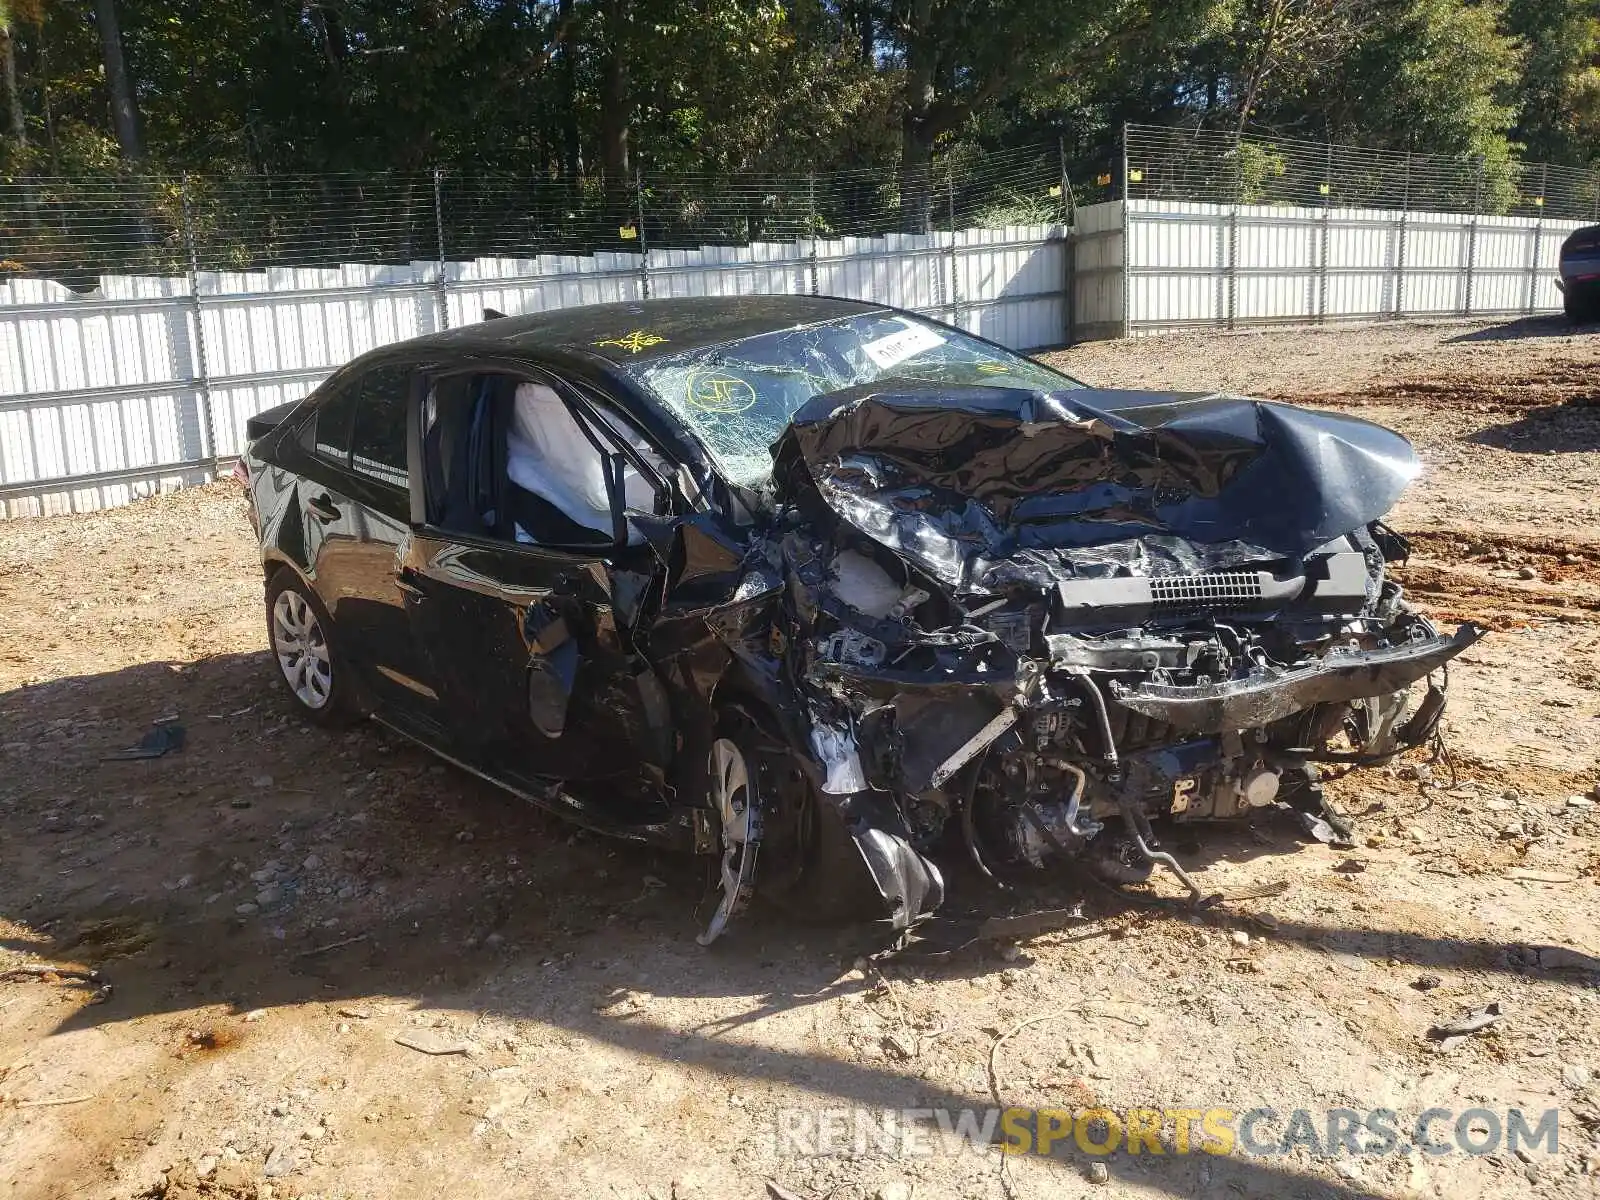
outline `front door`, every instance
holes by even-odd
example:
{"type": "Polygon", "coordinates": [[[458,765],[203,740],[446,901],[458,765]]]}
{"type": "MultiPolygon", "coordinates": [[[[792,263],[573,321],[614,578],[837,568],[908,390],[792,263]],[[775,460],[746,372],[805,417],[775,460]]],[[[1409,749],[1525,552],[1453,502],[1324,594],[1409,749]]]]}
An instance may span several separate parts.
{"type": "Polygon", "coordinates": [[[589,739],[568,734],[581,660],[587,660],[589,677],[606,657],[596,652],[607,625],[608,598],[597,582],[606,572],[602,560],[577,554],[483,541],[466,542],[431,530],[412,535],[401,577],[408,592],[411,627],[442,698],[444,722],[453,746],[467,761],[495,770],[513,769],[529,776],[569,779],[588,771],[589,739]]]}
{"type": "Polygon", "coordinates": [[[672,744],[663,691],[633,644],[631,625],[641,597],[659,571],[651,549],[630,531],[623,514],[631,467],[611,456],[613,435],[541,381],[537,398],[516,381],[470,377],[463,386],[435,386],[424,406],[422,474],[429,490],[445,490],[449,503],[426,505],[428,519],[413,530],[401,564],[411,626],[440,699],[440,709],[454,753],[473,766],[533,791],[554,781],[589,794],[617,820],[643,822],[660,818],[657,791],[639,784],[666,763],[672,744]],[[582,435],[560,436],[564,422],[583,422],[582,435]],[[449,463],[425,461],[441,446],[449,463]]]}

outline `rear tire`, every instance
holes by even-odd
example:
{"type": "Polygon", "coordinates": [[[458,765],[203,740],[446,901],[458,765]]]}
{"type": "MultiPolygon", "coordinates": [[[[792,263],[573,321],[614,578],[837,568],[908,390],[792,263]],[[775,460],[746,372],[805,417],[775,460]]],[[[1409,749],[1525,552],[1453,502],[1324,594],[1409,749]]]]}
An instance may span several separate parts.
{"type": "Polygon", "coordinates": [[[1595,306],[1592,300],[1588,298],[1569,291],[1563,294],[1563,310],[1568,319],[1575,324],[1585,324],[1591,322],[1595,315],[1595,306]]]}
{"type": "Polygon", "coordinates": [[[313,589],[288,568],[281,568],[267,583],[265,605],[270,649],[277,675],[300,714],[325,728],[346,725],[357,715],[346,665],[338,651],[333,621],[313,589]]]}

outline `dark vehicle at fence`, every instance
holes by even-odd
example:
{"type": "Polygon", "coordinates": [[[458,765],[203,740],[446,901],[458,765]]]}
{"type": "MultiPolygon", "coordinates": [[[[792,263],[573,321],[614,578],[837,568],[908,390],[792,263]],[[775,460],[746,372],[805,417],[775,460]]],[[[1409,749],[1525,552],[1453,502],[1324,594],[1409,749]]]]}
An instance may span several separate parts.
{"type": "Polygon", "coordinates": [[[907,313],[853,301],[776,297],[647,301],[500,319],[375,350],[342,369],[305,400],[252,421],[245,469],[263,556],[271,647],[291,696],[316,721],[368,714],[470,770],[597,831],[716,857],[722,895],[700,939],[708,943],[758,893],[807,915],[912,925],[941,905],[951,853],[988,875],[1025,877],[1074,860],[1115,883],[1139,882],[1159,863],[1193,884],[1157,841],[1157,826],[1245,818],[1280,803],[1323,816],[1319,764],[1380,762],[1433,736],[1443,707],[1442,667],[1482,634],[1471,625],[1441,637],[1385,573],[1406,545],[1380,522],[1418,468],[1402,436],[1353,418],[1230,396],[1092,389],[992,343],[907,313]]]}
{"type": "Polygon", "coordinates": [[[1600,317],[1600,224],[1579,228],[1566,238],[1560,249],[1557,285],[1563,296],[1563,305],[1566,315],[1575,322],[1588,322],[1600,317]]]}

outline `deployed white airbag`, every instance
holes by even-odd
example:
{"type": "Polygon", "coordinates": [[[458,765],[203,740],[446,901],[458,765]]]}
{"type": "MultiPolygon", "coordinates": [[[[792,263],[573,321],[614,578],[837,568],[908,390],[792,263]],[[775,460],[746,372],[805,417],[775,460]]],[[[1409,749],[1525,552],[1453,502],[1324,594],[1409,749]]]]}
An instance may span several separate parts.
{"type": "MultiPolygon", "coordinates": [[[[559,395],[548,385],[524,381],[516,388],[512,421],[507,436],[507,474],[512,482],[554,504],[575,523],[608,534],[612,532],[612,516],[605,483],[604,460],[559,395]]],[[[623,469],[624,506],[651,512],[655,501],[653,486],[630,465],[623,469]]],[[[642,542],[642,535],[630,527],[629,542],[642,542]]]]}

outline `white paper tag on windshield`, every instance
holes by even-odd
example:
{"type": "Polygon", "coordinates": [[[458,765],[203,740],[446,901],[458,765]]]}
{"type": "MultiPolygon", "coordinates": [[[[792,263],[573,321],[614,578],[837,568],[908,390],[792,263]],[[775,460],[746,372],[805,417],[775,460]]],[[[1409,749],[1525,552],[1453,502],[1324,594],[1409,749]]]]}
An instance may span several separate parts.
{"type": "Polygon", "coordinates": [[[896,333],[863,344],[862,349],[881,369],[888,369],[946,341],[944,337],[932,329],[918,325],[912,325],[896,333]]]}

